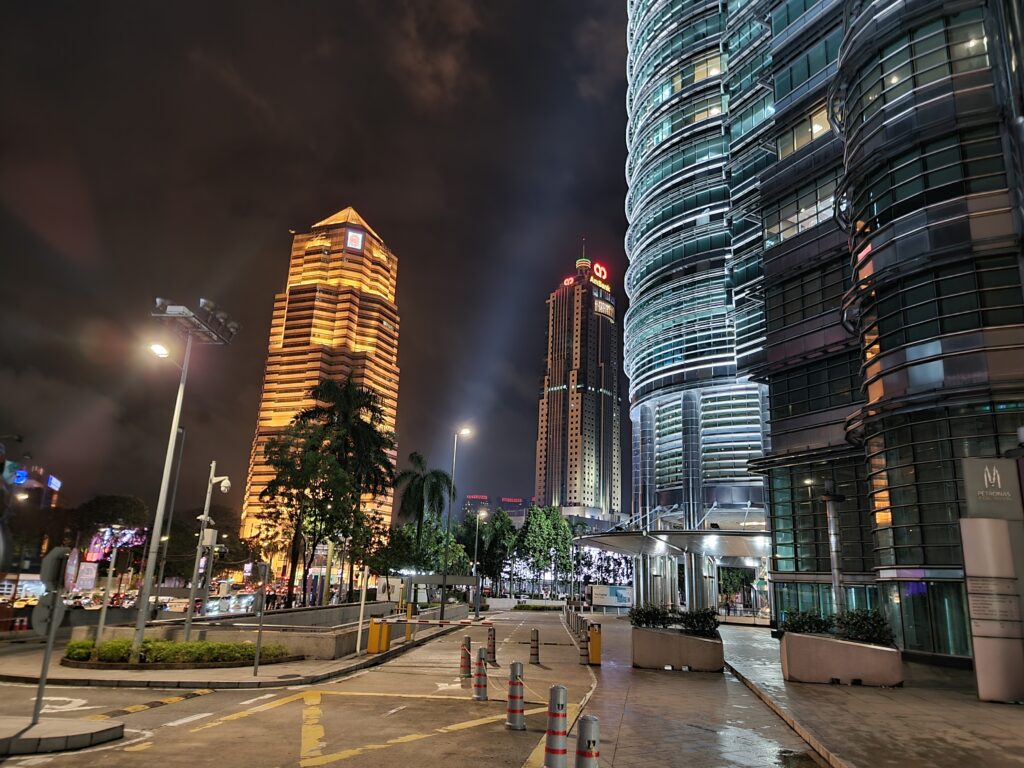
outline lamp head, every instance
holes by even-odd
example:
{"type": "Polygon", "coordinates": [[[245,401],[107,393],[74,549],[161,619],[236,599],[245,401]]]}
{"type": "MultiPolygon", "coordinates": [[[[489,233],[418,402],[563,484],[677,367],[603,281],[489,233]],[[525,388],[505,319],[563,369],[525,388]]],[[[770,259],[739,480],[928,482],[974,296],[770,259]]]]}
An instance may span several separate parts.
{"type": "Polygon", "coordinates": [[[222,493],[226,493],[230,492],[231,488],[231,484],[230,479],[225,477],[220,484],[220,489],[222,493]]]}
{"type": "Polygon", "coordinates": [[[165,358],[169,357],[169,351],[166,346],[160,343],[152,343],[149,348],[154,355],[160,358],[165,358]]]}
{"type": "Polygon", "coordinates": [[[458,432],[459,436],[467,437],[472,435],[472,430],[468,427],[462,427],[458,432]]]}

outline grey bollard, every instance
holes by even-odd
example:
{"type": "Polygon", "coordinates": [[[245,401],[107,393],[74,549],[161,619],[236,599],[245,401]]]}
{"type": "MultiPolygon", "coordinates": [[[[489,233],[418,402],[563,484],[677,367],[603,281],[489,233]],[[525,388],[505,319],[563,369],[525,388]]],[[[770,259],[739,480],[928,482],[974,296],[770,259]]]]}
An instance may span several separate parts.
{"type": "Polygon", "coordinates": [[[472,675],[472,651],[471,646],[472,642],[470,636],[465,636],[460,649],[460,678],[469,679],[472,675]]]}
{"type": "Polygon", "coordinates": [[[600,746],[598,718],[592,715],[584,715],[579,720],[577,726],[577,739],[575,768],[599,768],[600,746]]]}
{"type": "Polygon", "coordinates": [[[579,663],[583,665],[589,665],[589,633],[587,625],[589,623],[585,621],[583,631],[580,636],[579,643],[579,663]]]}
{"type": "Polygon", "coordinates": [[[535,628],[531,628],[530,653],[530,657],[529,664],[540,664],[539,653],[539,629],[535,628]]]}
{"type": "Polygon", "coordinates": [[[550,687],[549,694],[548,720],[545,745],[544,768],[567,768],[567,689],[560,685],[550,687]]]}
{"type": "Polygon", "coordinates": [[[524,700],[523,666],[521,662],[513,662],[510,666],[508,693],[506,727],[512,730],[526,730],[524,700]]]}
{"type": "Polygon", "coordinates": [[[488,701],[487,682],[486,659],[486,650],[483,648],[479,648],[477,657],[473,685],[473,699],[479,701],[488,701]]]}
{"type": "Polygon", "coordinates": [[[496,630],[494,626],[488,627],[487,648],[487,662],[494,665],[497,665],[496,654],[496,630]]]}

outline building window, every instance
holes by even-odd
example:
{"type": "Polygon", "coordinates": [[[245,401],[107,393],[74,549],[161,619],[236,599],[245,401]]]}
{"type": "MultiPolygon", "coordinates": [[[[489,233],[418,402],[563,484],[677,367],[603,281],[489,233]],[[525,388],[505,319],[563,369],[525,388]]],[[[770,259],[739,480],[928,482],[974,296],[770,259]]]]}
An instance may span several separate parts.
{"type": "Polygon", "coordinates": [[[808,116],[803,118],[799,122],[783,131],[778,138],[778,152],[779,160],[786,157],[805,146],[815,139],[831,131],[831,127],[825,105],[819,105],[808,116]]]}
{"type": "Polygon", "coordinates": [[[852,351],[841,355],[816,361],[810,364],[789,369],[771,377],[770,393],[772,419],[796,416],[811,412],[850,405],[860,399],[861,381],[859,352],[852,351]]]}
{"type": "Polygon", "coordinates": [[[732,141],[737,141],[745,134],[752,130],[774,114],[773,100],[770,96],[766,96],[751,104],[732,119],[729,129],[732,141]]]}
{"type": "Polygon", "coordinates": [[[766,296],[768,321],[771,328],[776,330],[839,308],[843,295],[850,286],[851,269],[847,259],[839,259],[825,264],[816,269],[771,286],[766,296]]]}
{"type": "Polygon", "coordinates": [[[894,220],[931,205],[967,195],[1006,188],[1007,184],[1002,147],[998,129],[995,125],[956,132],[916,147],[876,166],[857,186],[852,201],[855,249],[871,234],[894,220]]]}
{"type": "Polygon", "coordinates": [[[870,62],[859,70],[852,81],[846,99],[847,125],[854,126],[868,120],[884,106],[919,88],[951,75],[988,67],[987,40],[984,29],[982,8],[975,8],[956,15],[945,17],[916,28],[889,43],[881,50],[879,59],[870,62]]]}
{"type": "Polygon", "coordinates": [[[797,56],[793,61],[776,73],[775,80],[775,100],[781,99],[809,80],[832,63],[836,61],[843,33],[842,27],[838,27],[825,37],[797,56]]]}
{"type": "Polygon", "coordinates": [[[813,227],[822,222],[832,218],[834,197],[837,184],[838,169],[834,169],[769,207],[765,209],[764,219],[765,231],[765,248],[773,247],[781,242],[813,227]]]}

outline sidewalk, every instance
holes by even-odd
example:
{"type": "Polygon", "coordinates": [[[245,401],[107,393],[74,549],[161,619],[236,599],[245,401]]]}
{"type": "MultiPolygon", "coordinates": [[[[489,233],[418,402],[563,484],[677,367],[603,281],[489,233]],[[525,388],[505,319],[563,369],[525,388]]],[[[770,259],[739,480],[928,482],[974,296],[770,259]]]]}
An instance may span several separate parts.
{"type": "MultiPolygon", "coordinates": [[[[388,652],[371,656],[350,657],[334,660],[310,660],[260,665],[260,675],[253,677],[251,666],[216,669],[174,670],[96,670],[65,667],[59,664],[63,649],[55,648],[48,672],[47,685],[154,688],[227,689],[270,688],[319,683],[377,665],[431,640],[458,630],[458,625],[431,630],[421,630],[408,645],[400,632],[388,652]]],[[[42,648],[29,650],[13,652],[0,657],[0,682],[34,684],[38,682],[44,652],[42,648]]]]}
{"type": "Polygon", "coordinates": [[[976,698],[972,673],[907,663],[907,678],[903,688],[896,689],[788,683],[782,677],[778,643],[765,629],[723,626],[719,628],[724,639],[727,666],[837,768],[917,768],[968,768],[972,766],[1024,766],[1024,707],[980,702],[976,698]]]}
{"type": "MultiPolygon", "coordinates": [[[[640,768],[666,768],[672,766],[691,768],[811,768],[819,764],[806,743],[738,680],[729,673],[695,673],[632,669],[630,625],[627,621],[595,614],[589,618],[602,624],[602,665],[593,667],[599,684],[583,713],[599,717],[602,767],[640,768]]],[[[570,763],[575,749],[575,727],[569,743],[570,763]]]]}

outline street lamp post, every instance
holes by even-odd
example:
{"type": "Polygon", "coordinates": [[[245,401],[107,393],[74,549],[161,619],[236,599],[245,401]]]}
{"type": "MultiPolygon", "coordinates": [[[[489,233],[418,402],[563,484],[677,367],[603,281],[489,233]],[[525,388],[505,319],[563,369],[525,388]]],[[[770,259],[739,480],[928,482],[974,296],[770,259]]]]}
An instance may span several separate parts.
{"type": "Polygon", "coordinates": [[[478,574],[478,550],[479,540],[480,520],[487,515],[487,509],[482,509],[478,511],[476,518],[476,530],[474,544],[473,569],[472,572],[475,579],[475,619],[479,621],[480,617],[481,594],[480,581],[478,574]]]}
{"type": "Polygon", "coordinates": [[[106,577],[104,593],[97,629],[94,648],[98,648],[102,640],[110,598],[113,572],[116,566],[117,555],[120,542],[120,531],[123,526],[114,524],[110,526],[112,533],[113,545],[111,557],[108,566],[108,571],[106,577]]]}
{"type": "MultiPolygon", "coordinates": [[[[201,298],[198,313],[183,305],[173,304],[166,300],[157,298],[153,316],[173,324],[186,338],[185,350],[181,367],[181,374],[174,407],[154,523],[151,532],[145,568],[139,590],[137,619],[129,659],[131,663],[138,663],[149,611],[150,595],[160,547],[160,532],[163,526],[174,456],[174,449],[177,435],[193,340],[198,339],[200,343],[223,345],[229,343],[237,332],[239,325],[210,301],[201,298]]],[[[168,350],[161,345],[155,344],[150,347],[153,353],[161,357],[169,356],[168,350]]]]}
{"type": "MultiPolygon", "coordinates": [[[[203,550],[207,546],[205,541],[208,524],[213,522],[209,516],[209,512],[213,487],[218,484],[223,493],[229,492],[231,486],[228,476],[216,476],[216,461],[211,461],[210,472],[202,517],[199,517],[200,525],[199,537],[197,543],[196,552],[184,627],[184,639],[187,643],[190,638],[191,627],[194,614],[196,594],[199,578],[199,571],[203,550]]],[[[206,575],[212,571],[212,557],[208,557],[204,574],[204,584],[206,581],[206,575]]]]}
{"type": "Polygon", "coordinates": [[[455,497],[455,478],[458,440],[460,436],[469,437],[473,432],[468,428],[464,427],[454,434],[453,457],[448,514],[446,520],[444,553],[442,574],[440,620],[444,619],[446,599],[447,573],[449,560],[451,519],[455,497]]]}
{"type": "Polygon", "coordinates": [[[180,476],[181,465],[185,435],[184,428],[179,427],[178,432],[179,440],[174,480],[171,491],[171,496],[167,514],[167,518],[161,538],[161,550],[158,575],[154,587],[154,604],[159,610],[160,602],[160,592],[164,579],[173,514],[175,507],[176,493],[180,476]]]}

